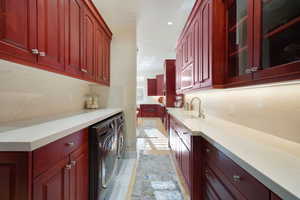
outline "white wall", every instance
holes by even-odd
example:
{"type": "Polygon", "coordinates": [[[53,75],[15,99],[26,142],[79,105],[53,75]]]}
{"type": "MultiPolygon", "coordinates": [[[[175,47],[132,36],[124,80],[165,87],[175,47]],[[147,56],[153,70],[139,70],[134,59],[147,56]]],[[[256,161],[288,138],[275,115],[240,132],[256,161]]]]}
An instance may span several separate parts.
{"type": "Polygon", "coordinates": [[[137,47],[136,44],[136,14],[137,0],[132,0],[124,2],[123,0],[116,0],[102,1],[94,1],[102,16],[112,31],[113,35],[111,50],[111,84],[110,88],[102,86],[94,86],[93,91],[100,96],[101,106],[106,107],[119,107],[124,110],[126,117],[126,140],[129,151],[134,151],[136,148],[136,93],[136,69],[137,71],[136,62],[137,47]]]}
{"type": "Polygon", "coordinates": [[[84,108],[85,95],[90,91],[88,82],[57,74],[10,62],[0,60],[0,123],[4,123],[22,120],[29,120],[33,118],[45,117],[55,115],[72,112],[76,112],[84,108]]]}
{"type": "Polygon", "coordinates": [[[94,85],[93,88],[93,92],[100,96],[100,107],[119,107],[123,109],[126,117],[126,137],[127,147],[130,151],[134,151],[136,147],[136,103],[136,40],[135,29],[129,28],[128,29],[124,29],[119,32],[114,32],[112,43],[111,56],[111,85],[109,88],[104,86],[94,85]]]}

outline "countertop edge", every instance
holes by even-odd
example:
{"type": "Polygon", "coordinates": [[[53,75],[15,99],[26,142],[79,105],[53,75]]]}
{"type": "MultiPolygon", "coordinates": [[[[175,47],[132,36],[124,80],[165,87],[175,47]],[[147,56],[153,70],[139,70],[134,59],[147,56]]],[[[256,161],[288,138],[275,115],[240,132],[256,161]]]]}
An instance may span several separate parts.
{"type": "MultiPolygon", "coordinates": [[[[112,111],[104,114],[102,115],[75,125],[69,128],[63,129],[61,130],[39,139],[38,140],[21,142],[0,142],[0,152],[31,152],[52,142],[56,141],[69,135],[73,134],[73,133],[86,128],[96,123],[106,119],[123,111],[122,109],[116,108],[117,109],[112,109],[112,111]]],[[[89,114],[87,113],[82,113],[80,114],[68,117],[66,118],[69,120],[73,118],[79,116],[83,114],[89,114]]],[[[52,121],[48,122],[49,123],[55,123],[56,119],[52,121]]],[[[95,111],[91,111],[90,113],[94,113],[93,114],[99,110],[95,111]]],[[[33,127],[25,127],[25,129],[29,129],[33,127]]],[[[58,119],[61,120],[66,120],[64,119],[58,119]]],[[[15,130],[13,131],[19,131],[17,130],[19,129],[15,130]]],[[[36,125],[40,125],[42,124],[38,124],[36,125]]],[[[105,110],[107,109],[102,109],[105,110]]]]}
{"type": "MultiPolygon", "coordinates": [[[[275,182],[269,177],[258,170],[253,166],[243,159],[238,156],[233,152],[229,150],[218,142],[212,138],[208,135],[201,131],[191,131],[193,137],[195,137],[199,136],[204,138],[205,139],[216,148],[222,152],[250,174],[258,180],[273,192],[285,200],[300,200],[300,198],[295,195],[291,192],[290,192],[282,186],[279,184],[275,182]]],[[[182,124],[187,128],[190,130],[190,128],[185,123],[181,121],[180,117],[176,116],[177,115],[171,112],[167,112],[171,115],[182,124]]]]}

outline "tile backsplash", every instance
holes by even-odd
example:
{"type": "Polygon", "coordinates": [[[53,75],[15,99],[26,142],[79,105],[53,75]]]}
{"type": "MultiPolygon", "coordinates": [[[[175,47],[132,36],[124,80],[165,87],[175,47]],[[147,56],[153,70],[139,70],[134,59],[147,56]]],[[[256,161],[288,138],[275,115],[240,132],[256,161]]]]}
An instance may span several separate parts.
{"type": "Polygon", "coordinates": [[[89,93],[90,90],[88,82],[45,71],[1,60],[0,61],[0,123],[23,120],[29,120],[33,118],[43,117],[82,110],[84,106],[85,95],[89,93]]]}
{"type": "Polygon", "coordinates": [[[190,101],[192,97],[197,96],[202,100],[202,109],[206,115],[212,115],[238,124],[265,132],[283,138],[300,143],[300,85],[300,81],[295,81],[282,84],[268,85],[242,88],[219,90],[213,90],[203,91],[187,95],[186,97],[187,101],[190,101]]]}

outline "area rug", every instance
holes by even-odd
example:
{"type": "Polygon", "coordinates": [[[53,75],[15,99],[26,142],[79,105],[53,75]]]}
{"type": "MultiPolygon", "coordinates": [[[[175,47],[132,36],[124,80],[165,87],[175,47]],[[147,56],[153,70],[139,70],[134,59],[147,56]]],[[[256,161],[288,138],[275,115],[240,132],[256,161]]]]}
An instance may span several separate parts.
{"type": "Polygon", "coordinates": [[[140,153],[139,163],[138,164],[135,183],[134,186],[131,200],[184,200],[182,193],[180,189],[175,170],[171,162],[169,155],[147,155],[140,153]]]}

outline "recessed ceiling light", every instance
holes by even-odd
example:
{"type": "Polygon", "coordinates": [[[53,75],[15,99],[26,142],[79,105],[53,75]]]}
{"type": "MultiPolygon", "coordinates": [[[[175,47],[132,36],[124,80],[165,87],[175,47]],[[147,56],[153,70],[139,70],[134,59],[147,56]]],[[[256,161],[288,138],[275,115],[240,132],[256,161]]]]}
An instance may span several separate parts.
{"type": "Polygon", "coordinates": [[[173,25],[173,22],[168,22],[169,27],[170,26],[173,25]]]}

